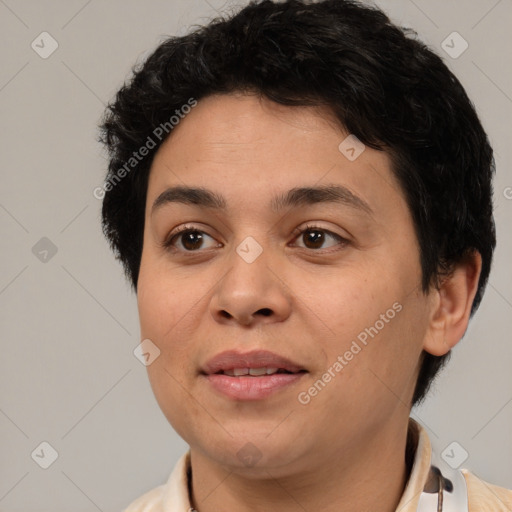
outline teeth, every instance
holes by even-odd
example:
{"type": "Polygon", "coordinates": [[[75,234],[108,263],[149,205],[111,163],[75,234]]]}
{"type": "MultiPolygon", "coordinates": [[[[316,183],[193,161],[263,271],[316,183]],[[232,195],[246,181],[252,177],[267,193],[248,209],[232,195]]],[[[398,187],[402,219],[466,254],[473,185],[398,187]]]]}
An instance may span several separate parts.
{"type": "Polygon", "coordinates": [[[230,370],[226,370],[222,373],[229,376],[244,376],[248,375],[255,376],[271,375],[277,373],[279,369],[277,368],[268,368],[265,367],[261,368],[237,368],[230,370]]]}
{"type": "Polygon", "coordinates": [[[266,368],[264,367],[262,368],[253,368],[249,369],[249,374],[253,376],[257,376],[266,375],[266,368]]]}

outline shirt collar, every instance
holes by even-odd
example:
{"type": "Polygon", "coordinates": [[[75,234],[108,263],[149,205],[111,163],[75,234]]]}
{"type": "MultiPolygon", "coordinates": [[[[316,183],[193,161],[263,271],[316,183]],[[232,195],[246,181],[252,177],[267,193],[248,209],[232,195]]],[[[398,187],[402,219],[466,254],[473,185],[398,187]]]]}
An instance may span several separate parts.
{"type": "MultiPolygon", "coordinates": [[[[412,468],[404,491],[395,512],[416,512],[421,494],[428,479],[431,463],[431,444],[427,432],[421,425],[409,417],[407,440],[407,451],[412,459],[412,468]]],[[[162,510],[170,512],[180,512],[192,509],[189,497],[189,481],[191,468],[190,463],[190,449],[178,460],[166,484],[162,497],[162,510]]]]}
{"type": "Polygon", "coordinates": [[[426,431],[420,424],[413,419],[409,418],[407,441],[407,451],[414,452],[414,456],[412,464],[412,468],[404,491],[395,512],[416,512],[418,507],[419,500],[429,476],[431,461],[431,445],[430,440],[426,431]]]}

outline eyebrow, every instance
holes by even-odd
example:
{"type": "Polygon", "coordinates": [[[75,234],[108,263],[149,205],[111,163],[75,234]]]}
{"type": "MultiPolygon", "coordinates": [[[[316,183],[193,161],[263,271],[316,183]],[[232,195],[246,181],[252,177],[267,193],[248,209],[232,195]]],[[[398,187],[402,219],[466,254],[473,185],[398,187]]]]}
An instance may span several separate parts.
{"type": "MultiPolygon", "coordinates": [[[[309,187],[296,187],[271,198],[269,205],[272,210],[277,213],[286,208],[321,203],[333,203],[345,205],[373,216],[373,211],[367,202],[354,194],[346,187],[335,184],[309,187]]],[[[227,201],[222,195],[203,187],[173,186],[165,190],[157,197],[152,206],[151,215],[163,205],[171,203],[179,203],[189,205],[196,205],[201,207],[224,211],[227,210],[227,201]]]]}

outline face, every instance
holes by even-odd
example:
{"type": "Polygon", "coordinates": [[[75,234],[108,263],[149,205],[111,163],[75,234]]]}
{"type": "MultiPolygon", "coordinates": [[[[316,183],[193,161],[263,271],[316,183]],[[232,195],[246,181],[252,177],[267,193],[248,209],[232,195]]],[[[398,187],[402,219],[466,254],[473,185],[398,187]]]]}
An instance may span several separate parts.
{"type": "Polygon", "coordinates": [[[274,468],[275,474],[321,462],[321,457],[351,454],[370,443],[386,425],[406,423],[424,339],[428,336],[429,296],[422,293],[419,250],[411,218],[404,196],[392,173],[388,154],[366,147],[362,153],[348,140],[339,147],[349,134],[336,125],[328,112],[308,107],[285,107],[247,93],[205,97],[183,118],[156,153],[149,176],[142,259],[138,283],[138,303],[142,339],[150,339],[160,350],[160,356],[147,367],[152,389],[166,418],[192,449],[219,463],[240,470],[247,465],[246,455],[259,459],[258,467],[274,468]],[[168,190],[174,187],[192,187],[209,191],[217,201],[196,195],[168,190]],[[234,368],[259,374],[263,365],[265,375],[231,375],[234,368]]]}

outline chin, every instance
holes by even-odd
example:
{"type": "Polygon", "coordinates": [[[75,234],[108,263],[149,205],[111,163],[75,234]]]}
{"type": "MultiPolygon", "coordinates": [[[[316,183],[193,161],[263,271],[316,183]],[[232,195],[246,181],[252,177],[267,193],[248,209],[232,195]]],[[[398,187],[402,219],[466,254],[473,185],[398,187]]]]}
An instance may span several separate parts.
{"type": "MultiPolygon", "coordinates": [[[[266,470],[274,470],[283,469],[289,466],[294,466],[297,460],[304,454],[302,445],[295,440],[295,436],[284,430],[280,432],[265,429],[264,433],[257,429],[244,428],[238,433],[232,433],[232,437],[227,434],[223,435],[222,439],[209,437],[196,444],[188,442],[192,446],[196,446],[199,451],[206,454],[212,460],[229,468],[229,470],[238,472],[256,477],[267,476],[266,470]]],[[[274,430],[276,425],[274,422],[274,430]]]]}

